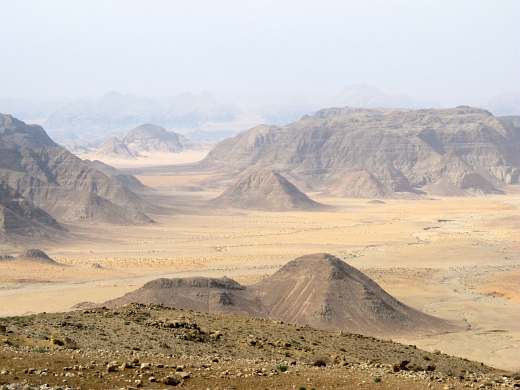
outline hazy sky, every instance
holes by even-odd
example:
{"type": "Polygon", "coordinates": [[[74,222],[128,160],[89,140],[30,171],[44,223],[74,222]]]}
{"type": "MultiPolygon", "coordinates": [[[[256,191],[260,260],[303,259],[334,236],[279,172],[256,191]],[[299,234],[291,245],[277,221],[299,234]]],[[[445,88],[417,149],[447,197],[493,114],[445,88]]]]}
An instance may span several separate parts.
{"type": "Polygon", "coordinates": [[[219,96],[238,98],[261,97],[277,100],[298,96],[313,97],[333,95],[349,84],[366,83],[391,91],[448,103],[469,103],[507,92],[520,91],[520,0],[514,0],[314,0],[256,0],[188,0],[132,0],[0,0],[0,97],[75,97],[100,95],[110,90],[150,96],[172,95],[185,91],[210,91],[219,96]]]}

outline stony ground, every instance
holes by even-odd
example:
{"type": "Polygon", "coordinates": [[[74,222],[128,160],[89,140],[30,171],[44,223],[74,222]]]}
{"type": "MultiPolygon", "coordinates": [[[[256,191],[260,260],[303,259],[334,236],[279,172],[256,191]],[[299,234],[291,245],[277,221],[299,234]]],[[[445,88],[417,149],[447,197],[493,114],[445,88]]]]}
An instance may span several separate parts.
{"type": "Polygon", "coordinates": [[[115,310],[97,309],[54,314],[44,314],[0,319],[0,389],[128,389],[132,388],[257,389],[399,389],[520,388],[520,375],[495,370],[482,364],[442,354],[425,352],[415,347],[351,334],[323,331],[278,322],[231,315],[212,315],[155,306],[132,305],[115,310]]]}

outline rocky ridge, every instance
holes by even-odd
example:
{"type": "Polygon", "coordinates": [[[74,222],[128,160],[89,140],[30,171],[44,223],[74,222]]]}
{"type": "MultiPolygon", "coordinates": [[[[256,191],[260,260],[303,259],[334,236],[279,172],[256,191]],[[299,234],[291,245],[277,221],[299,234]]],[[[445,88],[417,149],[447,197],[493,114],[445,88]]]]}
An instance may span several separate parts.
{"type": "Polygon", "coordinates": [[[324,109],[283,127],[262,125],[219,143],[199,166],[204,169],[215,169],[234,175],[252,167],[258,169],[269,167],[304,184],[307,190],[322,191],[334,195],[360,197],[376,197],[415,196],[424,194],[453,195],[497,194],[503,191],[504,186],[520,184],[520,126],[516,117],[499,118],[482,109],[461,106],[449,109],[366,109],[349,107],[324,109]]]}
{"type": "Polygon", "coordinates": [[[135,193],[116,175],[107,175],[88,162],[80,159],[52,141],[40,126],[26,124],[8,115],[0,115],[0,181],[5,183],[24,199],[42,209],[59,221],[86,220],[115,223],[146,223],[152,221],[145,213],[147,204],[135,193]],[[115,213],[118,217],[114,218],[115,213]]]}

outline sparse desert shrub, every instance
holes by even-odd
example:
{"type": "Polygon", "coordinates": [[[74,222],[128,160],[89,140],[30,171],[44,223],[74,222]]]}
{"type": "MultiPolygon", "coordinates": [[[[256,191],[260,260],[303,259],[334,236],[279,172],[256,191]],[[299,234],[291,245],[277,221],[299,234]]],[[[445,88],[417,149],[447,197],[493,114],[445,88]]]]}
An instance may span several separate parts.
{"type": "Polygon", "coordinates": [[[45,353],[49,352],[48,348],[44,347],[34,347],[32,351],[36,353],[45,353]]]}
{"type": "Polygon", "coordinates": [[[281,372],[286,372],[288,370],[288,366],[285,364],[281,363],[276,366],[277,370],[281,372]]]}
{"type": "Polygon", "coordinates": [[[382,382],[382,378],[378,376],[379,377],[376,377],[373,379],[374,383],[380,383],[382,382]]]}
{"type": "Polygon", "coordinates": [[[324,357],[317,357],[313,359],[312,364],[313,366],[318,367],[323,367],[327,366],[328,361],[327,361],[328,359],[324,357]]]}

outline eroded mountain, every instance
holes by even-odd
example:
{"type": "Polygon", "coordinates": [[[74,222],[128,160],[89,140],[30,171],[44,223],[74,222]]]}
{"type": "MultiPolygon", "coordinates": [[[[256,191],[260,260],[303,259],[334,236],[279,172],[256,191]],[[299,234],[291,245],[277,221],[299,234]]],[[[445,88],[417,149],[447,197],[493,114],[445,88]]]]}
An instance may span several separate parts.
{"type": "Polygon", "coordinates": [[[91,162],[82,160],[51,140],[42,127],[35,125],[29,125],[8,115],[0,114],[0,179],[21,197],[52,216],[59,221],[88,220],[95,220],[103,222],[128,223],[146,223],[152,221],[145,213],[147,204],[134,192],[129,188],[126,182],[116,175],[108,175],[94,166],[91,162]]]}
{"type": "Polygon", "coordinates": [[[283,127],[262,125],[219,143],[201,164],[203,168],[217,169],[232,174],[254,167],[274,169],[305,185],[305,190],[316,190],[339,196],[370,197],[395,196],[415,194],[459,195],[501,193],[506,185],[519,184],[520,170],[520,126],[516,117],[499,118],[482,109],[462,106],[449,109],[424,109],[420,110],[336,108],[324,109],[283,127]]]}

